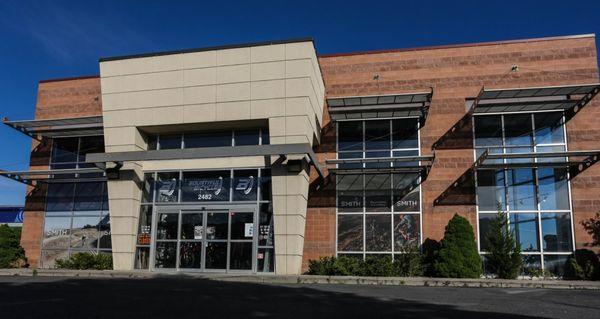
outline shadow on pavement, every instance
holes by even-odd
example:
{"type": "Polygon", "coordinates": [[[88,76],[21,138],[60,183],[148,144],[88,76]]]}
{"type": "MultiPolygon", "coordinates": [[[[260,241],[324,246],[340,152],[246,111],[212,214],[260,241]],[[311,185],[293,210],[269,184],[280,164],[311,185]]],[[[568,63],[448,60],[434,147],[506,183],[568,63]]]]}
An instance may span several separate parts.
{"type": "Polygon", "coordinates": [[[305,287],[210,281],[205,279],[178,277],[159,277],[150,279],[73,279],[36,281],[29,280],[0,283],[0,318],[6,319],[11,318],[304,318],[381,318],[385,317],[406,318],[528,318],[532,317],[490,312],[465,311],[452,306],[426,303],[390,298],[383,299],[361,296],[355,294],[318,290],[305,287]]]}

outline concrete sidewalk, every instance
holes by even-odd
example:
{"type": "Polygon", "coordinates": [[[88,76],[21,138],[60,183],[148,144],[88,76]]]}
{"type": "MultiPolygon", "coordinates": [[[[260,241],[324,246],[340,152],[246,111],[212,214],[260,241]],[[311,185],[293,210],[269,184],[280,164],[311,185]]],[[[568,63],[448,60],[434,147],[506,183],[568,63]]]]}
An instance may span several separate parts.
{"type": "Polygon", "coordinates": [[[275,284],[336,284],[359,285],[385,285],[408,286],[455,287],[509,288],[535,288],[560,289],[600,290],[600,281],[579,281],[532,279],[505,280],[499,279],[467,279],[445,278],[411,277],[366,277],[344,276],[325,276],[303,275],[294,276],[260,275],[189,273],[174,273],[139,271],[117,271],[42,269],[0,269],[0,276],[31,276],[54,277],[101,278],[120,278],[143,279],[161,277],[200,278],[217,281],[275,284]]]}

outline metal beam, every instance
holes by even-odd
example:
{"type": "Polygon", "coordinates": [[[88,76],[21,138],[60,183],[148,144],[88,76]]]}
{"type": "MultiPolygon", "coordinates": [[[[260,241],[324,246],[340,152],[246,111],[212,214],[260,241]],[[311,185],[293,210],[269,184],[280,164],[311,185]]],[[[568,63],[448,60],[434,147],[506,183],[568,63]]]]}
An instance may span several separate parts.
{"type": "Polygon", "coordinates": [[[86,163],[93,163],[122,162],[141,161],[170,160],[215,158],[253,156],[277,156],[304,155],[308,156],[309,164],[312,164],[321,178],[325,177],[320,167],[316,156],[310,144],[306,143],[300,143],[296,144],[285,144],[263,145],[214,147],[160,150],[99,153],[86,154],[86,163]]]}

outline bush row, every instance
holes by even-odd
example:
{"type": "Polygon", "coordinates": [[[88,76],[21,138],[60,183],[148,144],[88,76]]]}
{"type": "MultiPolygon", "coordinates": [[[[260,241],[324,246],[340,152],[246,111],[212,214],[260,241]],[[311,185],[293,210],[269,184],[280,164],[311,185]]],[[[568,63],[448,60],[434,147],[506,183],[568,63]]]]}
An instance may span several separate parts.
{"type": "Polygon", "coordinates": [[[10,227],[7,225],[0,225],[0,268],[12,268],[27,267],[27,261],[25,257],[25,253],[23,249],[20,245],[21,229],[20,227],[10,227]]]}
{"type": "Polygon", "coordinates": [[[112,256],[107,254],[97,254],[86,252],[72,254],[69,258],[56,260],[56,267],[60,269],[90,270],[108,270],[113,269],[112,260],[112,256]]]}

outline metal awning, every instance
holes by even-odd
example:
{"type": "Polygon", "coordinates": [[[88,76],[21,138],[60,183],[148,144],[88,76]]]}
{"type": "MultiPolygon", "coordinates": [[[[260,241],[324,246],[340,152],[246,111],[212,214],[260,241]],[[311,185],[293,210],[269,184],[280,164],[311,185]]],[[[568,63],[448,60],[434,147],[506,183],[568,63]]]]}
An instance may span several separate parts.
{"type": "Polygon", "coordinates": [[[327,99],[328,108],[332,121],[352,119],[386,118],[393,117],[418,117],[424,119],[426,118],[433,91],[431,90],[427,92],[406,93],[402,94],[384,95],[341,97],[331,98],[327,99]]]}
{"type": "Polygon", "coordinates": [[[596,162],[600,159],[600,150],[570,151],[517,153],[497,154],[491,153],[487,148],[479,157],[473,165],[475,169],[502,169],[525,168],[550,167],[568,167],[571,174],[577,174],[596,162]]]}
{"type": "Polygon", "coordinates": [[[566,122],[570,119],[592,100],[600,91],[600,83],[520,88],[496,89],[488,89],[483,87],[468,109],[466,114],[432,145],[432,149],[450,149],[473,148],[472,133],[472,115],[479,115],[503,113],[525,113],[551,111],[564,111],[566,122]]]}
{"type": "Polygon", "coordinates": [[[600,90],[600,83],[586,84],[560,86],[534,87],[528,88],[494,89],[482,88],[472,107],[474,114],[517,112],[525,113],[530,112],[554,110],[572,110],[575,114],[596,95],[600,90]]]}
{"type": "Polygon", "coordinates": [[[2,176],[28,185],[35,186],[39,182],[60,181],[64,182],[73,181],[81,181],[106,180],[106,177],[97,175],[100,173],[104,174],[104,169],[93,167],[91,168],[67,169],[35,170],[29,171],[10,171],[0,170],[0,176],[2,176]]]}
{"type": "Polygon", "coordinates": [[[53,138],[64,137],[87,136],[94,136],[103,135],[103,116],[91,116],[89,117],[84,117],[57,119],[32,120],[16,121],[10,121],[5,117],[2,122],[6,125],[18,131],[36,139],[41,139],[41,137],[53,138]]]}
{"type": "Polygon", "coordinates": [[[434,155],[429,155],[427,156],[386,157],[384,158],[366,158],[338,159],[326,160],[329,172],[340,175],[347,174],[385,173],[419,173],[424,177],[426,177],[434,160],[434,155]],[[361,167],[352,166],[357,164],[361,167]],[[366,164],[376,164],[371,166],[366,164]]]}
{"type": "Polygon", "coordinates": [[[587,169],[600,160],[600,150],[565,151],[553,152],[523,153],[493,154],[488,148],[482,153],[468,170],[467,170],[456,180],[434,201],[434,205],[476,205],[476,189],[475,174],[477,170],[499,170],[525,168],[566,168],[569,173],[569,178],[571,179],[587,169]]]}
{"type": "Polygon", "coordinates": [[[254,156],[279,156],[283,159],[289,159],[290,156],[299,155],[308,157],[307,162],[314,166],[320,177],[325,178],[311,145],[307,143],[298,143],[296,144],[256,145],[242,146],[211,147],[199,148],[177,149],[160,150],[117,152],[103,153],[92,153],[86,155],[86,162],[100,165],[112,162],[117,163],[137,161],[195,159],[233,157],[254,156]]]}

